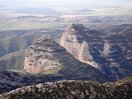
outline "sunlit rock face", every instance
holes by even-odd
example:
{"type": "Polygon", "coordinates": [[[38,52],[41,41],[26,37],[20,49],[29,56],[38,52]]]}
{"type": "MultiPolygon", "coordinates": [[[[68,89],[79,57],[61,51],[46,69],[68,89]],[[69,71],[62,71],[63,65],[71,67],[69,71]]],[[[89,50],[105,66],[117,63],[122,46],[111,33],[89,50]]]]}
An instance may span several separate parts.
{"type": "Polygon", "coordinates": [[[109,30],[106,29],[106,31],[93,30],[86,28],[82,25],[78,24],[71,24],[73,25],[69,25],[68,27],[62,35],[61,39],[60,40],[60,45],[64,47],[68,52],[72,54],[75,58],[84,63],[86,63],[96,68],[109,77],[115,79],[115,80],[132,75],[132,70],[131,66],[132,62],[132,40],[131,36],[132,30],[132,25],[122,25],[116,26],[109,30]]]}
{"type": "Polygon", "coordinates": [[[57,53],[66,50],[60,46],[53,40],[49,37],[45,37],[45,38],[40,39],[36,41],[36,43],[30,46],[27,50],[25,54],[25,61],[24,70],[28,72],[29,73],[36,74],[34,73],[39,73],[45,71],[51,70],[54,69],[55,71],[55,72],[59,70],[61,68],[61,64],[60,64],[58,59],[57,58],[56,56],[55,58],[55,54],[59,54],[57,53]]]}
{"type": "Polygon", "coordinates": [[[31,74],[38,74],[36,73],[45,74],[55,74],[62,76],[66,79],[84,79],[91,80],[104,81],[108,81],[111,79],[108,79],[106,75],[105,75],[101,72],[98,70],[87,64],[85,64],[81,62],[75,58],[68,52],[66,51],[64,47],[60,46],[59,44],[55,42],[53,38],[47,37],[45,37],[38,40],[26,50],[25,56],[25,60],[24,71],[25,71],[31,74]]]}
{"type": "Polygon", "coordinates": [[[87,37],[88,29],[83,26],[84,25],[78,24],[73,24],[69,26],[65,31],[62,36],[60,40],[60,45],[62,46],[69,52],[77,59],[84,63],[86,63],[100,70],[101,70],[100,66],[95,62],[91,54],[89,49],[89,45],[87,41],[87,37]]]}
{"type": "Polygon", "coordinates": [[[109,55],[111,51],[110,52],[111,46],[108,41],[105,41],[102,54],[104,57],[109,55]]]}

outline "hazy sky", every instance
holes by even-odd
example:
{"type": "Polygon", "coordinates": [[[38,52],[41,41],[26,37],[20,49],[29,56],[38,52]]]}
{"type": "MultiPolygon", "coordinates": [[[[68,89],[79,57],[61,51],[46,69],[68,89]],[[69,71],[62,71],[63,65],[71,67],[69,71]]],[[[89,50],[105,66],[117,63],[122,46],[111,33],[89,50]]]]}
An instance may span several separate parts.
{"type": "Polygon", "coordinates": [[[105,5],[105,7],[109,6],[107,7],[112,6],[119,6],[132,5],[132,0],[0,0],[0,5],[5,5],[13,8],[15,7],[19,8],[18,7],[22,8],[23,7],[30,7],[43,8],[45,8],[43,7],[48,8],[63,9],[81,8],[89,8],[100,7],[104,7],[105,5]]]}

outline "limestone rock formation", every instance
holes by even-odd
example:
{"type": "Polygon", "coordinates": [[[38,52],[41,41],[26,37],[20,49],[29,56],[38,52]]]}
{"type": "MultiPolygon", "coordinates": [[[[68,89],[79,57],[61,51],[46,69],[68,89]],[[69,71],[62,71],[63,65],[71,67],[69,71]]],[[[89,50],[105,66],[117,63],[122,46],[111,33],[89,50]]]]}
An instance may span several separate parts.
{"type": "Polygon", "coordinates": [[[84,63],[86,63],[100,70],[101,70],[101,68],[94,60],[91,54],[89,49],[89,45],[87,41],[87,37],[88,29],[83,26],[84,25],[78,24],[73,24],[69,26],[63,34],[60,40],[60,45],[64,47],[69,52],[77,59],[84,63]]]}
{"type": "Polygon", "coordinates": [[[38,73],[49,70],[53,70],[54,68],[54,72],[58,71],[62,66],[62,63],[61,65],[59,61],[55,56],[55,55],[61,53],[63,51],[65,51],[65,49],[58,45],[54,40],[50,39],[50,37],[45,37],[43,38],[42,38],[36,41],[35,44],[31,45],[27,50],[25,56],[25,61],[24,70],[28,72],[28,73],[32,73],[33,74],[38,73]]]}
{"type": "Polygon", "coordinates": [[[43,83],[36,85],[29,86],[21,88],[19,88],[8,93],[3,93],[5,94],[0,95],[0,99],[131,99],[132,97],[131,93],[132,91],[132,83],[112,83],[102,84],[97,82],[85,81],[78,81],[70,80],[72,81],[67,81],[51,82],[43,83]]]}
{"type": "Polygon", "coordinates": [[[25,60],[24,71],[25,71],[31,74],[43,73],[44,74],[57,74],[62,76],[66,79],[81,79],[94,80],[102,82],[111,81],[108,77],[98,70],[91,66],[87,64],[83,63],[79,61],[75,58],[61,46],[55,42],[52,38],[48,37],[44,37],[36,41],[33,45],[28,48],[25,54],[25,60]]]}
{"type": "Polygon", "coordinates": [[[67,51],[71,53],[74,57],[82,62],[87,63],[96,68],[102,72],[110,78],[111,78],[116,80],[121,79],[124,77],[131,76],[132,74],[132,42],[132,25],[124,25],[114,26],[112,29],[103,31],[93,30],[86,28],[82,25],[78,24],[72,24],[66,29],[62,36],[60,40],[60,45],[64,47],[67,51]]]}

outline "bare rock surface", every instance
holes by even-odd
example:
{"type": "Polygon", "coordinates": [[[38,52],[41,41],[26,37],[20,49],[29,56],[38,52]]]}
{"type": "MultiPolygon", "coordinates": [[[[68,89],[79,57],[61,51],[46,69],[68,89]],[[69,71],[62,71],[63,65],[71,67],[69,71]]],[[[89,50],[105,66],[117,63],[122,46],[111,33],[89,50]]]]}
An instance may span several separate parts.
{"type": "Polygon", "coordinates": [[[106,77],[108,76],[106,76],[98,70],[91,66],[85,63],[80,62],[80,61],[75,58],[61,46],[55,42],[52,38],[48,37],[43,37],[45,38],[42,38],[37,41],[31,46],[27,49],[25,56],[25,60],[24,71],[25,71],[31,74],[37,74],[41,73],[48,74],[56,74],[64,76],[65,79],[80,79],[95,80],[103,82],[111,80],[106,77]]]}
{"type": "Polygon", "coordinates": [[[132,26],[126,24],[112,27],[111,29],[106,29],[106,31],[96,30],[89,29],[84,26],[81,24],[72,24],[67,27],[60,40],[60,45],[62,46],[77,59],[82,62],[90,65],[99,70],[110,78],[110,79],[117,80],[121,79],[125,77],[130,76],[132,75],[132,37],[132,26]]]}
{"type": "Polygon", "coordinates": [[[64,47],[69,52],[77,59],[84,63],[86,63],[100,70],[101,70],[100,66],[95,62],[91,54],[89,49],[89,45],[87,41],[87,37],[88,29],[86,28],[81,24],[71,24],[66,30],[63,34],[60,40],[60,45],[64,47]]]}
{"type": "Polygon", "coordinates": [[[64,51],[66,50],[60,46],[53,40],[49,37],[45,37],[43,38],[42,38],[36,41],[35,44],[31,45],[27,50],[25,56],[25,61],[24,70],[28,72],[33,74],[38,73],[49,70],[54,69],[56,70],[54,71],[58,71],[62,66],[62,64],[60,63],[58,58],[57,57],[58,55],[56,54],[60,54],[64,51]]]}

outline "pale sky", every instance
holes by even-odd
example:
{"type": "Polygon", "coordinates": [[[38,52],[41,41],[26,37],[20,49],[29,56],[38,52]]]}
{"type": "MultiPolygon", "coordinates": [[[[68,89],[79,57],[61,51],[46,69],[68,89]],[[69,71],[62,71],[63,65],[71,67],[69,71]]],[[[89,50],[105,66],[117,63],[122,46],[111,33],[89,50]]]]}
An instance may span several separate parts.
{"type": "Polygon", "coordinates": [[[121,6],[132,5],[132,0],[0,0],[0,5],[4,5],[14,8],[12,7],[23,8],[28,7],[43,8],[48,8],[61,9],[65,9],[80,8],[89,8],[100,7],[115,6],[121,6]]]}

